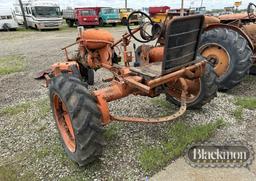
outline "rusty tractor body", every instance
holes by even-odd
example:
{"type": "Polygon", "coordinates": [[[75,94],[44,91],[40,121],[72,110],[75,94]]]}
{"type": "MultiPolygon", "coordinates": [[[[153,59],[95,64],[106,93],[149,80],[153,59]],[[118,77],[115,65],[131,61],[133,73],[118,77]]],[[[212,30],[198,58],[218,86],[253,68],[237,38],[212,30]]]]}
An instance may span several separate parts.
{"type": "MultiPolygon", "coordinates": [[[[232,88],[241,82],[244,77],[249,73],[256,75],[256,5],[250,2],[247,9],[247,13],[234,14],[230,14],[224,15],[217,17],[205,16],[204,30],[199,47],[199,53],[209,61],[213,64],[215,71],[217,75],[217,82],[219,91],[224,91],[228,90],[232,88]]],[[[181,10],[180,9],[176,10],[170,10],[159,15],[162,23],[165,24],[165,21],[181,15],[181,10]]],[[[190,16],[191,12],[183,9],[183,16],[190,16]]],[[[164,41],[162,41],[161,45],[164,46],[164,41]]]]}
{"type": "Polygon", "coordinates": [[[250,3],[247,9],[247,13],[233,14],[222,15],[218,17],[206,17],[205,28],[200,47],[200,53],[210,61],[211,61],[215,68],[215,70],[218,76],[217,82],[220,90],[227,90],[232,88],[236,85],[241,82],[245,75],[249,73],[249,69],[251,74],[256,74],[255,66],[256,62],[256,7],[254,3],[250,3]]]}
{"type": "Polygon", "coordinates": [[[62,139],[64,148],[69,157],[81,166],[88,164],[97,158],[102,152],[102,148],[105,143],[103,136],[103,126],[108,124],[112,121],[132,122],[141,123],[159,123],[174,120],[185,113],[187,107],[192,108],[200,108],[216,96],[217,87],[216,82],[216,75],[212,67],[203,57],[199,56],[197,51],[204,22],[204,16],[200,15],[183,17],[178,17],[166,22],[164,26],[153,23],[149,16],[142,12],[137,11],[130,14],[128,21],[136,14],[146,20],[137,27],[132,29],[128,22],[128,33],[123,34],[120,40],[114,41],[113,36],[108,31],[100,29],[91,29],[84,31],[80,29],[79,37],[75,43],[64,48],[67,59],[65,62],[52,65],[50,71],[42,73],[46,79],[50,94],[50,100],[55,120],[62,139]],[[114,115],[109,111],[108,102],[123,98],[131,94],[136,95],[152,97],[158,96],[162,93],[166,95],[168,101],[180,106],[180,109],[172,115],[158,118],[149,118],[131,117],[114,115]],[[89,70],[95,70],[103,68],[112,72],[113,76],[103,81],[110,82],[108,87],[103,88],[89,92],[87,83],[90,79],[89,70]],[[132,54],[127,48],[131,41],[131,37],[143,44],[137,48],[134,44],[135,52],[136,66],[131,65],[134,60],[132,54]],[[70,58],[67,53],[67,49],[74,45],[78,45],[78,54],[75,58],[70,58]],[[120,63],[121,55],[118,55],[115,50],[118,46],[123,48],[123,63],[120,63]],[[154,46],[145,44],[156,39],[158,43],[154,46]],[[160,43],[164,40],[164,46],[160,43]]]}

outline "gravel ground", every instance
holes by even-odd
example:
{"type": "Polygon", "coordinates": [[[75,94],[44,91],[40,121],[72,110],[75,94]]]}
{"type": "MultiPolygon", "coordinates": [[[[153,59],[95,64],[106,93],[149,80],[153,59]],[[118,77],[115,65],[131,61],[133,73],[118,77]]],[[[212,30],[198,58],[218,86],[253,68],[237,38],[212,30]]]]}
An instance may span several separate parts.
{"type": "MultiPolygon", "coordinates": [[[[77,33],[75,29],[67,29],[60,31],[53,31],[39,32],[35,31],[23,32],[0,32],[0,56],[17,55],[25,56],[24,64],[27,66],[24,71],[7,75],[0,76],[0,108],[32,101],[32,106],[26,112],[22,112],[17,116],[0,115],[1,136],[0,139],[0,165],[8,170],[17,171],[20,178],[27,180],[90,180],[94,179],[99,180],[145,180],[147,174],[140,167],[137,157],[143,145],[151,145],[158,144],[161,140],[162,135],[167,131],[167,127],[173,123],[166,123],[155,125],[151,125],[124,123],[112,123],[108,126],[115,129],[114,135],[107,142],[104,153],[100,160],[84,168],[80,168],[66,157],[60,145],[59,138],[52,115],[50,111],[45,114],[40,115],[40,108],[41,104],[47,102],[47,89],[43,88],[40,82],[34,80],[33,75],[38,71],[48,68],[51,64],[64,59],[64,54],[59,50],[64,46],[74,42],[77,33]]],[[[210,140],[241,140],[246,141],[256,148],[256,110],[243,109],[243,121],[237,121],[232,112],[238,107],[233,104],[236,97],[247,96],[256,96],[256,77],[248,76],[246,80],[229,92],[223,93],[218,93],[218,97],[198,111],[187,111],[187,113],[177,120],[185,122],[192,125],[210,122],[222,118],[229,124],[217,132],[210,140]]],[[[155,117],[162,114],[164,110],[162,107],[152,103],[151,99],[138,96],[130,96],[123,99],[110,103],[110,110],[115,114],[149,117],[155,117]]],[[[108,77],[109,74],[103,70],[96,71],[96,81],[95,86],[90,89],[94,89],[106,85],[101,82],[102,77],[108,77]]],[[[125,31],[125,27],[119,27],[115,28],[105,28],[113,33],[115,38],[120,37],[121,33],[125,31]]],[[[249,169],[256,175],[256,166],[252,165],[249,169]]],[[[164,99],[164,96],[162,96],[156,99],[164,99]]]]}

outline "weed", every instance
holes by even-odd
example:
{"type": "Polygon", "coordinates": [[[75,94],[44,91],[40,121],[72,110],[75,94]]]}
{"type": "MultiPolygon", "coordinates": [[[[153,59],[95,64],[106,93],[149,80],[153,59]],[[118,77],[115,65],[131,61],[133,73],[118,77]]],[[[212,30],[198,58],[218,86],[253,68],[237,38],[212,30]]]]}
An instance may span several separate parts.
{"type": "Polygon", "coordinates": [[[243,108],[240,106],[236,108],[233,112],[233,114],[237,121],[238,120],[242,120],[243,118],[243,108]]]}
{"type": "Polygon", "coordinates": [[[248,109],[256,109],[256,97],[239,97],[241,98],[237,98],[235,102],[235,105],[240,106],[243,108],[248,109]]]}
{"type": "Polygon", "coordinates": [[[193,142],[197,142],[206,140],[220,127],[224,125],[223,119],[218,119],[215,123],[211,123],[203,125],[200,125],[192,127],[189,126],[184,123],[178,122],[171,126],[165,139],[169,141],[162,142],[160,146],[156,148],[148,147],[150,148],[144,148],[139,156],[139,160],[142,167],[145,171],[151,171],[160,169],[173,159],[181,155],[186,147],[193,142]]]}
{"type": "Polygon", "coordinates": [[[13,56],[8,56],[0,57],[0,75],[4,75],[13,73],[22,71],[25,68],[24,59],[25,61],[24,57],[15,55],[13,56]]]}

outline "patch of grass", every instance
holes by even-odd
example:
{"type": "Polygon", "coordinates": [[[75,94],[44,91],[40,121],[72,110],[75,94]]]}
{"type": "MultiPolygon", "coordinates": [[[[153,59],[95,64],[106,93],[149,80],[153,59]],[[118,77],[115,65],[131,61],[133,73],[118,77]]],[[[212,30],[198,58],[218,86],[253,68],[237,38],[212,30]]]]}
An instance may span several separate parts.
{"type": "Polygon", "coordinates": [[[189,126],[184,123],[178,122],[171,126],[166,137],[166,141],[162,142],[159,147],[155,147],[144,148],[139,156],[139,160],[142,167],[145,171],[150,171],[157,170],[165,166],[173,159],[181,155],[186,147],[193,142],[205,141],[211,136],[212,136],[217,129],[224,125],[223,119],[218,119],[215,123],[211,123],[203,125],[200,125],[192,127],[189,126]]]}
{"type": "Polygon", "coordinates": [[[25,172],[25,173],[21,175],[19,173],[21,172],[18,170],[22,169],[15,165],[7,165],[3,166],[0,166],[0,180],[3,181],[15,181],[20,180],[18,181],[23,181],[32,180],[30,181],[39,180],[33,172],[25,172]]]}
{"type": "Polygon", "coordinates": [[[7,167],[5,166],[1,166],[0,169],[0,180],[5,181],[16,181],[17,179],[17,175],[16,170],[15,170],[12,168],[7,167]]]}
{"type": "Polygon", "coordinates": [[[243,108],[240,106],[236,108],[233,112],[234,117],[238,120],[241,121],[243,118],[243,108]]]}
{"type": "Polygon", "coordinates": [[[120,125],[114,124],[110,124],[105,130],[104,134],[104,138],[106,138],[106,140],[114,140],[116,138],[118,130],[121,129],[120,125]]]}
{"type": "Polygon", "coordinates": [[[48,156],[49,154],[50,156],[50,149],[47,147],[43,147],[37,151],[36,151],[35,155],[36,153],[36,158],[40,160],[48,156]]]}
{"type": "MultiPolygon", "coordinates": [[[[244,77],[243,82],[250,83],[251,83],[251,82],[256,80],[256,77],[252,75],[248,75],[244,77]]],[[[255,66],[256,68],[256,65],[254,65],[255,66]]]]}
{"type": "Polygon", "coordinates": [[[17,32],[20,32],[18,31],[22,32],[26,32],[37,31],[35,29],[31,29],[31,28],[26,29],[25,27],[19,27],[18,29],[17,27],[17,32]]]}
{"type": "Polygon", "coordinates": [[[162,113],[158,116],[169,116],[172,111],[176,109],[176,106],[173,104],[167,101],[165,98],[161,97],[156,97],[150,100],[152,104],[157,106],[161,108],[162,109],[164,110],[160,112],[162,113]]]}
{"type": "Polygon", "coordinates": [[[51,109],[50,110],[49,99],[47,96],[47,98],[41,99],[40,100],[36,102],[36,106],[38,107],[39,111],[38,118],[42,118],[49,114],[51,109]]]}
{"type": "Polygon", "coordinates": [[[243,108],[248,109],[256,109],[256,97],[239,97],[241,98],[237,98],[235,102],[235,105],[240,106],[243,108]]]}
{"type": "Polygon", "coordinates": [[[59,142],[58,144],[52,145],[48,145],[41,147],[36,150],[34,150],[30,157],[31,161],[35,162],[37,160],[41,161],[45,158],[48,157],[52,157],[56,158],[64,165],[71,165],[73,163],[67,156],[61,144],[59,142]]]}
{"type": "Polygon", "coordinates": [[[151,99],[152,104],[157,105],[163,108],[164,109],[169,110],[173,108],[173,105],[166,100],[162,98],[158,97],[151,99]]]}
{"type": "Polygon", "coordinates": [[[87,178],[85,178],[85,176],[81,174],[77,175],[67,176],[60,178],[60,181],[89,181],[89,179],[87,178]]]}
{"type": "Polygon", "coordinates": [[[24,59],[25,61],[24,57],[15,55],[13,56],[8,56],[0,57],[0,75],[5,75],[13,73],[22,71],[23,69],[24,71],[25,66],[24,59]]]}
{"type": "Polygon", "coordinates": [[[26,103],[22,103],[14,106],[10,106],[0,109],[0,116],[14,116],[19,114],[23,112],[27,112],[31,107],[32,106],[30,102],[24,102],[26,103]]]}
{"type": "Polygon", "coordinates": [[[49,102],[48,98],[44,98],[34,101],[30,101],[22,103],[16,105],[10,106],[0,109],[0,116],[16,116],[20,114],[21,113],[28,113],[31,109],[36,108],[38,109],[38,112],[34,115],[36,116],[35,119],[38,119],[44,117],[48,114],[49,114],[50,110],[49,102]]]}
{"type": "Polygon", "coordinates": [[[77,28],[75,26],[73,27],[68,27],[68,26],[65,22],[60,28],[59,30],[62,31],[70,31],[75,30],[76,32],[77,28]]]}

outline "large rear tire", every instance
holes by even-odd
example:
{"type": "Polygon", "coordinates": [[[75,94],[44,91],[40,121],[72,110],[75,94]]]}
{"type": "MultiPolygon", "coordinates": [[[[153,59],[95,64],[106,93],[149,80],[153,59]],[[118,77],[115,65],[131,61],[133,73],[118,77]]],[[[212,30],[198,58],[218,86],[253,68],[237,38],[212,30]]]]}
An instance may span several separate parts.
{"type": "Polygon", "coordinates": [[[72,75],[62,74],[57,77],[53,78],[49,86],[50,98],[51,106],[57,125],[65,151],[69,157],[71,159],[76,162],[81,166],[87,165],[99,157],[102,153],[104,143],[103,136],[103,127],[101,123],[101,114],[97,106],[95,98],[90,94],[85,86],[81,80],[76,77],[72,75]]]}
{"type": "MultiPolygon", "coordinates": [[[[217,76],[213,68],[210,64],[206,64],[205,71],[203,75],[200,79],[194,80],[194,82],[189,81],[191,80],[185,80],[191,83],[189,84],[193,86],[194,87],[189,88],[187,98],[187,102],[186,102],[189,109],[199,109],[203,106],[208,103],[217,96],[217,86],[216,82],[217,76]]],[[[177,96],[171,96],[167,91],[166,96],[167,101],[168,101],[175,104],[175,105],[180,106],[181,104],[181,99],[180,101],[181,94],[180,87],[182,87],[178,85],[173,87],[172,87],[176,93],[177,96]],[[178,88],[176,90],[175,87],[176,87],[178,88]]]]}
{"type": "Polygon", "coordinates": [[[201,55],[209,59],[214,64],[217,75],[218,76],[217,81],[219,89],[224,91],[232,88],[241,82],[247,73],[248,74],[249,70],[252,65],[251,54],[252,56],[252,51],[249,46],[247,40],[237,32],[233,30],[225,28],[217,28],[207,31],[202,35],[201,40],[200,48],[199,48],[201,55]]]}

